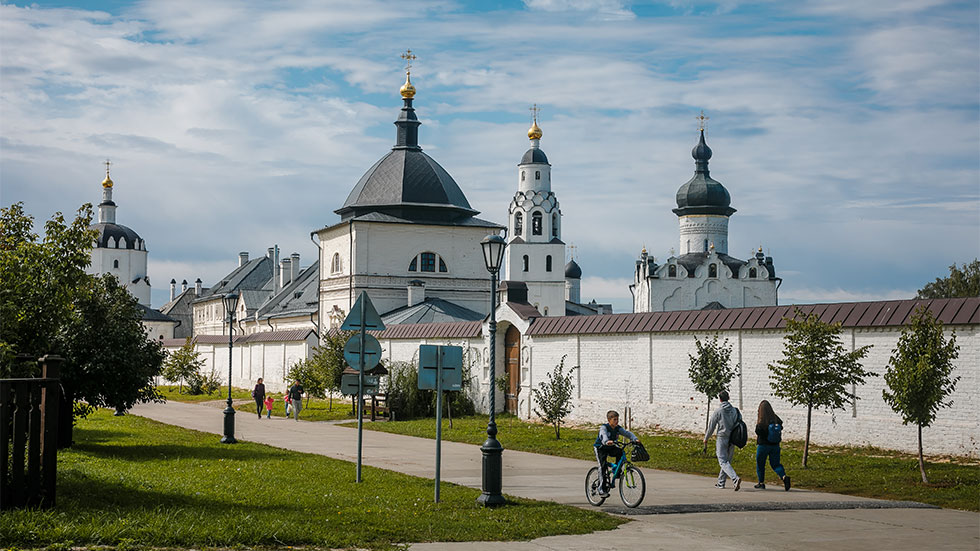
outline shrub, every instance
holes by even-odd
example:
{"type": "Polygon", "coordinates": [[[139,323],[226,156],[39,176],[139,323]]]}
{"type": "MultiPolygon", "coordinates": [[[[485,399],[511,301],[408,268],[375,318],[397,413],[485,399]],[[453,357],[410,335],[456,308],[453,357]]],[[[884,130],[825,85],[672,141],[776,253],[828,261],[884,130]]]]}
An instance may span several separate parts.
{"type": "Polygon", "coordinates": [[[221,381],[218,377],[213,367],[209,373],[203,373],[200,371],[196,371],[190,374],[186,379],[188,386],[188,393],[192,395],[206,394],[211,395],[221,387],[221,381]]]}

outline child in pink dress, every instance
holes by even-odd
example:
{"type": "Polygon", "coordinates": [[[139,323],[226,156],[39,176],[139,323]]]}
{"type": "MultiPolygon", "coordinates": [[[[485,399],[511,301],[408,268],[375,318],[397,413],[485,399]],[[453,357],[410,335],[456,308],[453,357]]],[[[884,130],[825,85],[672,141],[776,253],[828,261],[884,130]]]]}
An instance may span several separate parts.
{"type": "Polygon", "coordinates": [[[267,409],[267,419],[271,418],[271,414],[275,401],[271,395],[267,395],[264,401],[265,408],[267,409]]]}

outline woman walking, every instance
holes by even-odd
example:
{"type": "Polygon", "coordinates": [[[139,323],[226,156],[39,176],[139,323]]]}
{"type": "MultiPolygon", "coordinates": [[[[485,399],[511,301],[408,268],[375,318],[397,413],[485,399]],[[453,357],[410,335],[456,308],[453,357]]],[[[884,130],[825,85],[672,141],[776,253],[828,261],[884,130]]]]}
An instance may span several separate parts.
{"type": "Polygon", "coordinates": [[[757,489],[765,489],[765,465],[767,457],[772,468],[782,481],[786,492],[791,488],[791,481],[780,462],[780,448],[782,425],[782,421],[774,412],[769,402],[764,399],[759,405],[756,429],[757,441],[756,468],[759,483],[753,487],[757,489]]]}
{"type": "Polygon", "coordinates": [[[252,392],[252,396],[256,402],[258,418],[262,419],[262,412],[266,395],[265,386],[263,382],[263,378],[258,378],[257,382],[252,392]]]}

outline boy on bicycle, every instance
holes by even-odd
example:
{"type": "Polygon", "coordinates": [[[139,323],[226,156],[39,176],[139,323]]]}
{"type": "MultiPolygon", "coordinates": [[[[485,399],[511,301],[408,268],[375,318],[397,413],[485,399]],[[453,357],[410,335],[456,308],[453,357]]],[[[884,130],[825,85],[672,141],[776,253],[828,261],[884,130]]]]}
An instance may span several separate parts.
{"type": "Polygon", "coordinates": [[[607,423],[601,425],[594,446],[596,457],[600,465],[602,485],[600,489],[600,497],[609,497],[609,483],[607,477],[607,457],[613,457],[618,461],[623,455],[623,450],[615,445],[620,435],[626,436],[633,442],[639,442],[638,438],[632,433],[619,425],[619,414],[615,410],[611,410],[606,413],[607,423]]]}

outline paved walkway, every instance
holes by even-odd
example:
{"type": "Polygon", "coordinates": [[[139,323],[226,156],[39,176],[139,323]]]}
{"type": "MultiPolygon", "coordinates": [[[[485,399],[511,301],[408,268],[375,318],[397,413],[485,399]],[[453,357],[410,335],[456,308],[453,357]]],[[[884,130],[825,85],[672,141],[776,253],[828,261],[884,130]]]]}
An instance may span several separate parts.
{"type": "MultiPolygon", "coordinates": [[[[469,551],[519,551],[620,549],[634,551],[658,549],[701,549],[710,550],[795,549],[839,551],[846,549],[918,550],[930,548],[980,550],[980,514],[933,508],[916,503],[883,501],[796,489],[786,493],[780,489],[757,491],[752,488],[753,473],[743,473],[746,483],[739,492],[714,489],[713,478],[645,469],[648,492],[640,509],[626,510],[615,492],[601,509],[611,513],[628,514],[633,521],[614,530],[586,535],[548,537],[526,542],[465,543],[469,551]]],[[[584,476],[593,462],[504,450],[504,494],[588,507],[584,494],[584,476]]],[[[327,422],[298,422],[281,418],[261,419],[240,411],[236,415],[236,438],[356,462],[356,431],[327,422]]],[[[434,479],[434,440],[369,431],[364,431],[363,464],[434,479]]],[[[221,412],[203,405],[172,402],[165,404],[143,404],[132,409],[133,414],[200,431],[222,434],[221,412]]],[[[442,481],[480,488],[481,456],[478,446],[451,442],[442,442],[442,481]]],[[[413,551],[460,549],[460,543],[422,543],[411,545],[413,551]]]]}

